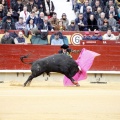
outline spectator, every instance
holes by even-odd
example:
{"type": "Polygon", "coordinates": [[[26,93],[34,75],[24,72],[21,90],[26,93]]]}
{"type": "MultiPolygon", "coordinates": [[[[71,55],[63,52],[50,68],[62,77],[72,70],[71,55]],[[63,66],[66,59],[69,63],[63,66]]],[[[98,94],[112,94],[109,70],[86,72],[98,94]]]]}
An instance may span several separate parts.
{"type": "Polygon", "coordinates": [[[47,16],[53,17],[52,16],[55,8],[53,2],[50,0],[46,0],[43,2],[43,6],[46,17],[47,16]]]}
{"type": "Polygon", "coordinates": [[[2,23],[2,29],[9,30],[15,30],[16,28],[15,29],[15,24],[11,21],[11,17],[8,16],[6,19],[6,22],[2,23]]]}
{"type": "Polygon", "coordinates": [[[28,2],[27,7],[28,12],[32,12],[32,10],[34,6],[38,7],[39,6],[35,4],[34,1],[35,0],[29,0],[29,4],[28,2]]]}
{"type": "Polygon", "coordinates": [[[15,3],[12,7],[13,11],[17,12],[20,16],[20,12],[24,9],[23,8],[22,0],[17,0],[16,5],[15,3]]]}
{"type": "Polygon", "coordinates": [[[26,21],[26,24],[28,24],[30,19],[33,19],[34,24],[35,23],[37,19],[35,15],[35,12],[33,10],[28,17],[26,21]]]}
{"type": "Polygon", "coordinates": [[[19,21],[15,23],[16,30],[24,30],[26,27],[26,23],[24,22],[22,17],[19,17],[19,21]]]}
{"type": "Polygon", "coordinates": [[[2,20],[2,23],[6,22],[7,17],[9,17],[13,23],[14,21],[14,20],[11,14],[12,13],[8,11],[7,14],[7,16],[4,16],[2,20]]]}
{"type": "Polygon", "coordinates": [[[107,33],[103,35],[103,40],[116,40],[116,36],[113,34],[112,33],[111,29],[108,29],[107,33]]]}
{"type": "Polygon", "coordinates": [[[44,16],[43,23],[38,26],[38,29],[41,30],[53,31],[53,29],[49,21],[48,22],[48,17],[46,16],[45,18],[44,16]]]}
{"type": "Polygon", "coordinates": [[[115,9],[117,9],[117,4],[115,0],[108,0],[106,3],[105,11],[108,11],[112,5],[113,6],[114,6],[115,9]]]}
{"type": "Polygon", "coordinates": [[[2,4],[3,5],[5,9],[9,9],[8,8],[7,0],[0,0],[0,4],[2,4]]]}
{"type": "MultiPolygon", "coordinates": [[[[100,30],[102,31],[106,31],[110,28],[107,18],[106,20],[105,18],[104,23],[100,30]]],[[[112,28],[111,27],[111,29],[112,29],[112,28]]]]}
{"type": "Polygon", "coordinates": [[[63,45],[64,44],[62,39],[59,38],[59,33],[57,33],[59,32],[55,33],[55,38],[51,40],[51,45],[63,45]]]}
{"type": "Polygon", "coordinates": [[[89,32],[87,31],[86,31],[82,39],[83,40],[91,40],[91,36],[89,32]]]}
{"type": "Polygon", "coordinates": [[[76,25],[74,20],[72,20],[70,24],[71,25],[69,25],[67,30],[70,31],[79,31],[78,25],[76,25]]]}
{"type": "Polygon", "coordinates": [[[108,22],[110,26],[111,26],[113,31],[116,31],[116,20],[114,18],[113,14],[109,14],[109,17],[108,22]]]}
{"type": "MultiPolygon", "coordinates": [[[[34,10],[35,14],[35,17],[38,18],[39,17],[39,13],[40,13],[38,9],[38,7],[34,6],[32,10],[32,13],[34,10]]],[[[42,10],[41,12],[43,12],[42,10]]]]}
{"type": "Polygon", "coordinates": [[[26,42],[22,32],[21,31],[18,33],[18,37],[14,39],[14,43],[17,44],[26,44],[26,42]]]}
{"type": "Polygon", "coordinates": [[[103,27],[105,17],[105,13],[103,11],[100,15],[100,18],[98,18],[97,23],[99,30],[101,30],[102,25],[103,27]]]}
{"type": "Polygon", "coordinates": [[[32,18],[29,20],[29,22],[26,27],[27,27],[27,30],[30,31],[33,29],[36,29],[37,27],[35,23],[34,25],[34,22],[32,18]]]}
{"type": "Polygon", "coordinates": [[[109,0],[103,0],[104,7],[105,5],[106,7],[106,5],[109,0]]]}
{"type": "Polygon", "coordinates": [[[39,12],[44,12],[43,4],[42,3],[37,5],[40,5],[38,6],[39,12]]]}
{"type": "Polygon", "coordinates": [[[72,0],[72,10],[74,10],[76,2],[76,0],[72,0]]]}
{"type": "Polygon", "coordinates": [[[55,27],[56,26],[58,25],[59,19],[57,18],[57,14],[55,13],[53,13],[53,15],[49,20],[49,21],[54,29],[55,27]]]}
{"type": "Polygon", "coordinates": [[[10,8],[12,8],[13,10],[13,8],[17,2],[17,0],[10,0],[10,8]]]}
{"type": "Polygon", "coordinates": [[[7,14],[8,6],[7,1],[5,0],[1,0],[0,3],[1,4],[3,5],[3,8],[6,14],[7,14]]]}
{"type": "Polygon", "coordinates": [[[36,18],[35,24],[36,24],[38,28],[43,24],[44,14],[42,11],[37,19],[36,18]]]}
{"type": "Polygon", "coordinates": [[[103,9],[104,7],[104,5],[103,0],[96,0],[92,0],[91,5],[92,6],[94,6],[96,2],[97,1],[101,2],[100,3],[100,7],[101,5],[103,9]]]}
{"type": "Polygon", "coordinates": [[[91,6],[89,0],[84,0],[83,13],[87,11],[86,10],[87,6],[91,6]]]}
{"type": "Polygon", "coordinates": [[[24,6],[23,9],[24,10],[20,12],[20,17],[23,17],[23,20],[25,23],[30,14],[27,10],[27,6],[24,6]]]}
{"type": "Polygon", "coordinates": [[[95,2],[95,4],[92,8],[92,9],[94,13],[97,12],[97,8],[100,7],[101,7],[102,11],[103,9],[101,5],[100,6],[100,2],[101,1],[97,0],[95,2]]]}
{"type": "Polygon", "coordinates": [[[96,20],[99,18],[100,18],[100,14],[102,13],[102,8],[100,7],[98,7],[96,12],[94,13],[96,20]]]}
{"type": "Polygon", "coordinates": [[[74,7],[77,18],[81,10],[81,13],[83,13],[83,9],[80,9],[82,7],[83,8],[84,3],[82,4],[81,4],[77,2],[76,1],[75,9],[74,7]]]}
{"type": "Polygon", "coordinates": [[[87,0],[86,0],[81,3],[77,3],[75,6],[75,10],[77,18],[79,14],[79,13],[83,13],[86,12],[86,7],[89,6],[90,6],[89,1],[87,0]]]}
{"type": "Polygon", "coordinates": [[[4,7],[1,3],[0,6],[0,19],[1,21],[3,17],[6,16],[6,10],[5,12],[4,7]]]}
{"type": "Polygon", "coordinates": [[[87,31],[88,30],[87,26],[88,24],[87,23],[87,19],[86,21],[85,16],[83,19],[83,15],[84,14],[80,13],[78,18],[75,19],[75,24],[78,25],[80,31],[87,31]]]}
{"type": "Polygon", "coordinates": [[[11,38],[9,33],[8,30],[4,30],[6,31],[3,33],[5,33],[1,39],[1,44],[14,44],[14,39],[12,37],[11,38]]]}
{"type": "Polygon", "coordinates": [[[83,17],[87,19],[87,21],[92,13],[93,15],[92,8],[91,6],[87,6],[86,10],[87,11],[83,13],[83,17]]]}
{"type": "Polygon", "coordinates": [[[88,30],[91,31],[98,30],[97,21],[94,16],[95,15],[91,14],[89,19],[88,20],[88,30]]]}
{"type": "Polygon", "coordinates": [[[106,18],[108,19],[109,18],[109,14],[113,14],[113,15],[116,20],[118,20],[118,11],[113,7],[115,6],[109,6],[111,7],[107,10],[106,11],[106,18]]]}
{"type": "Polygon", "coordinates": [[[66,30],[69,24],[69,19],[68,21],[67,16],[64,12],[62,15],[62,17],[63,18],[59,19],[63,21],[63,25],[65,26],[66,30]]]}
{"type": "MultiPolygon", "coordinates": [[[[34,0],[34,4],[36,4],[38,9],[39,9],[39,5],[42,4],[43,5],[44,0],[34,0]]],[[[43,12],[42,10],[41,12],[43,12]]]]}
{"type": "Polygon", "coordinates": [[[60,20],[58,23],[57,27],[56,25],[54,29],[60,31],[65,31],[66,29],[67,28],[63,25],[63,21],[60,20]]]}
{"type": "Polygon", "coordinates": [[[94,34],[91,38],[91,40],[103,40],[102,36],[100,35],[99,31],[94,31],[94,34]]]}
{"type": "Polygon", "coordinates": [[[29,0],[22,0],[22,3],[25,7],[29,2],[29,0]]]}
{"type": "Polygon", "coordinates": [[[15,10],[14,12],[12,8],[11,8],[7,10],[9,11],[14,22],[14,23],[18,21],[19,17],[19,15],[15,10]]]}
{"type": "Polygon", "coordinates": [[[118,22],[120,25],[120,3],[118,6],[118,18],[119,18],[118,22]]]}

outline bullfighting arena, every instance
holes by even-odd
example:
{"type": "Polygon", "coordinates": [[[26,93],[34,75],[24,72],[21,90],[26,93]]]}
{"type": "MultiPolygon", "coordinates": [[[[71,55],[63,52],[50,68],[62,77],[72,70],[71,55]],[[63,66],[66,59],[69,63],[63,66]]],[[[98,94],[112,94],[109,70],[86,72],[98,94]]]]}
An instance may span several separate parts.
{"type": "Polygon", "coordinates": [[[23,87],[21,83],[13,81],[7,82],[9,81],[2,83],[0,83],[0,120],[120,120],[120,83],[118,82],[109,82],[106,84],[91,84],[90,82],[86,81],[80,81],[80,87],[64,87],[61,82],[51,82],[49,85],[49,81],[39,82],[41,81],[33,81],[30,87],[23,87]]]}

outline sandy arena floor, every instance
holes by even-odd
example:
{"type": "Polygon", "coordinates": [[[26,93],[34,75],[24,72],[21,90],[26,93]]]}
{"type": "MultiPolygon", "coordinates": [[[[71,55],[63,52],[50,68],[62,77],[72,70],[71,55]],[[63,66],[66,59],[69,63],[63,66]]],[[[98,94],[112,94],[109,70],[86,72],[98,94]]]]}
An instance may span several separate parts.
{"type": "Polygon", "coordinates": [[[81,87],[66,87],[60,86],[56,87],[54,84],[50,86],[46,86],[42,85],[39,83],[35,83],[33,82],[30,87],[22,87],[20,84],[0,83],[0,120],[120,120],[120,83],[97,84],[91,84],[87,82],[81,82],[81,87]]]}

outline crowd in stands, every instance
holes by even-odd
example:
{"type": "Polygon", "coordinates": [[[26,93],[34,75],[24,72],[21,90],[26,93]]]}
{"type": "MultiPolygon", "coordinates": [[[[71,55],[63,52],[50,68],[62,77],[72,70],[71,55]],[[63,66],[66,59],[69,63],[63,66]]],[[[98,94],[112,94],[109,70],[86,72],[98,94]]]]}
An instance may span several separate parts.
{"type": "MultiPolygon", "coordinates": [[[[33,36],[41,32],[40,31],[44,30],[49,31],[86,31],[83,40],[97,40],[115,39],[114,37],[111,39],[111,34],[113,37],[112,31],[120,31],[120,0],[72,0],[72,9],[74,10],[76,17],[74,20],[70,21],[69,20],[66,13],[61,13],[61,18],[57,18],[57,14],[55,11],[55,6],[52,0],[10,0],[10,6],[8,5],[6,0],[0,0],[0,29],[4,29],[5,30],[5,34],[2,38],[2,43],[4,44],[3,40],[4,41],[9,35],[8,30],[22,30],[26,37],[28,37],[30,32],[33,36]],[[106,31],[106,33],[104,36],[100,36],[100,31],[106,31]],[[93,36],[89,35],[89,31],[94,31],[95,34],[93,36]]],[[[19,32],[18,37],[14,39],[14,43],[16,44],[21,43],[26,43],[22,33],[23,32],[19,32]]],[[[55,38],[56,39],[59,39],[59,41],[60,45],[63,44],[63,40],[61,43],[61,39],[59,37],[58,33],[56,33],[54,38],[51,42],[52,45],[56,44],[55,38]]],[[[71,0],[67,0],[68,3],[71,0]]],[[[10,36],[10,42],[12,38],[10,36]]]]}

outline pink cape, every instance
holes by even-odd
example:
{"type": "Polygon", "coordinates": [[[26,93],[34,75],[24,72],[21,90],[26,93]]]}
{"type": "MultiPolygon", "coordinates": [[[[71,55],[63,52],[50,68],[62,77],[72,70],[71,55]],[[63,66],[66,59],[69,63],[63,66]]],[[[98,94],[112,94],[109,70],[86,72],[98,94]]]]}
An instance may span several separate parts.
{"type": "MultiPolygon", "coordinates": [[[[78,71],[80,72],[77,72],[73,78],[76,82],[77,81],[83,80],[87,78],[87,71],[89,70],[93,63],[95,57],[101,55],[97,53],[89,50],[87,50],[84,48],[83,48],[79,55],[78,60],[77,58],[76,63],[79,65],[77,66],[81,66],[80,67],[82,71],[83,72],[78,71]]],[[[74,85],[71,81],[70,79],[65,76],[64,77],[64,81],[63,79],[64,86],[70,86],[74,85]]]]}

